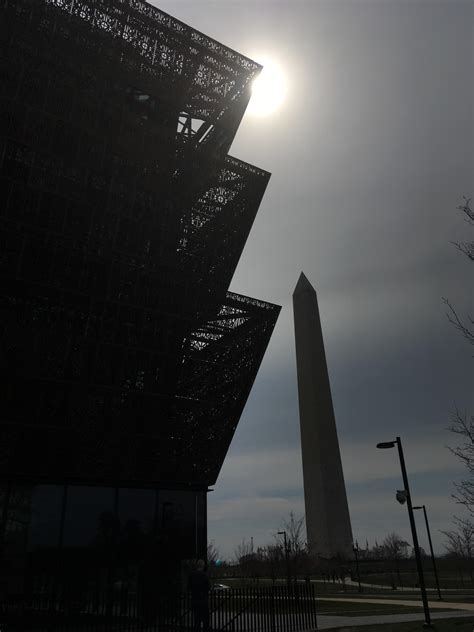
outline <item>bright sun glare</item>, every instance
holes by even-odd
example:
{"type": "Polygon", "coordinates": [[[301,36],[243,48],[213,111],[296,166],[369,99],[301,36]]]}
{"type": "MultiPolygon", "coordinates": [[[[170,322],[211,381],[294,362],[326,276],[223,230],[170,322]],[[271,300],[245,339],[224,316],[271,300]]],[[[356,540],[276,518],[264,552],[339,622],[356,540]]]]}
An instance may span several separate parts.
{"type": "Polygon", "coordinates": [[[260,74],[254,81],[252,85],[252,95],[247,110],[252,116],[264,117],[268,116],[275,112],[282,104],[285,98],[287,90],[287,85],[286,78],[280,65],[273,60],[256,56],[255,58],[258,63],[262,64],[263,68],[260,74]]]}

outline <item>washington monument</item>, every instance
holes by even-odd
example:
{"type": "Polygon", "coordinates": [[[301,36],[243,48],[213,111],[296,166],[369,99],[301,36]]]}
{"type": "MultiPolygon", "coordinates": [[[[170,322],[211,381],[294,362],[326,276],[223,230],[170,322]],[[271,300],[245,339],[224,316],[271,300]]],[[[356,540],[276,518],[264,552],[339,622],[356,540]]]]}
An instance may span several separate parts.
{"type": "Polygon", "coordinates": [[[298,385],[305,505],[307,535],[308,545],[313,553],[324,558],[353,558],[352,533],[333,407],[316,292],[302,272],[293,294],[294,320],[298,385]]]}

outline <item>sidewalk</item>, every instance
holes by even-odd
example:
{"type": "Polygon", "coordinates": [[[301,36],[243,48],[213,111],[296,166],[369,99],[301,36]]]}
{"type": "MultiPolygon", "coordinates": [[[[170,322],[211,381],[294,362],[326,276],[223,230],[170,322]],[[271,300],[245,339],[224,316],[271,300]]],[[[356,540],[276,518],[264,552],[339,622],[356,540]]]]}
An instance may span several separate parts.
{"type": "MultiPolygon", "coordinates": [[[[368,583],[361,581],[360,586],[364,588],[380,590],[390,592],[393,590],[390,586],[386,585],[368,583]]],[[[400,592],[419,592],[419,587],[403,586],[396,589],[400,592]]],[[[345,577],[344,584],[348,586],[358,587],[359,585],[358,581],[353,580],[349,577],[345,577]]],[[[462,592],[470,589],[460,588],[442,588],[442,593],[451,592],[462,592]]],[[[426,588],[427,593],[431,592],[436,593],[438,589],[431,587],[426,588]]],[[[315,582],[326,583],[324,580],[311,580],[315,582]]],[[[343,582],[339,582],[339,586],[343,586],[343,582]]]]}
{"type": "MultiPolygon", "coordinates": [[[[423,604],[421,601],[397,599],[385,599],[357,597],[327,597],[320,595],[316,598],[325,601],[339,601],[361,603],[382,604],[408,606],[413,606],[423,608],[423,604]]],[[[474,613],[474,603],[439,601],[429,601],[429,605],[430,609],[446,609],[461,610],[465,612],[470,612],[474,613]]]]}
{"type": "MultiPolygon", "coordinates": [[[[332,616],[318,615],[318,629],[326,629],[342,627],[353,627],[369,625],[382,625],[392,623],[399,623],[413,621],[424,621],[424,613],[390,614],[367,616],[355,616],[351,617],[345,616],[332,616]]],[[[432,620],[439,619],[469,617],[474,616],[472,612],[468,612],[458,611],[438,613],[431,613],[432,620]]]]}

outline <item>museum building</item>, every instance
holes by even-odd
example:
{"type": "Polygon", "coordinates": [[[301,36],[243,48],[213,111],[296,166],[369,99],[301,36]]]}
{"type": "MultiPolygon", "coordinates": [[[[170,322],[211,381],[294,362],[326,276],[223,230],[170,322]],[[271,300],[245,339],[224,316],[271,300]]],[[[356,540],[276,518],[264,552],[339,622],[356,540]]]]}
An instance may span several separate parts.
{"type": "Polygon", "coordinates": [[[184,561],[206,556],[207,492],[216,480],[278,316],[280,307],[227,290],[270,177],[267,172],[227,155],[249,99],[251,83],[261,69],[257,64],[141,0],[0,0],[0,364],[2,375],[0,430],[0,591],[2,595],[60,594],[107,591],[118,582],[126,582],[134,591],[179,584],[184,561]]]}

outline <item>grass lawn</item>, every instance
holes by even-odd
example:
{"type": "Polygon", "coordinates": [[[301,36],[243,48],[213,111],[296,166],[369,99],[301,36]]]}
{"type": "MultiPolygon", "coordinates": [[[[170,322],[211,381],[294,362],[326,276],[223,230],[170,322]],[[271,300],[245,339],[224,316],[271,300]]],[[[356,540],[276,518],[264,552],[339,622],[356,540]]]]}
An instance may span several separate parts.
{"type": "MultiPolygon", "coordinates": [[[[423,632],[423,621],[414,621],[412,622],[379,624],[364,626],[337,628],[331,628],[331,632],[338,632],[338,630],[345,632],[423,632]]],[[[474,617],[468,617],[464,618],[450,618],[434,620],[433,622],[436,632],[472,632],[474,628],[474,617]]]]}

